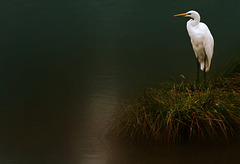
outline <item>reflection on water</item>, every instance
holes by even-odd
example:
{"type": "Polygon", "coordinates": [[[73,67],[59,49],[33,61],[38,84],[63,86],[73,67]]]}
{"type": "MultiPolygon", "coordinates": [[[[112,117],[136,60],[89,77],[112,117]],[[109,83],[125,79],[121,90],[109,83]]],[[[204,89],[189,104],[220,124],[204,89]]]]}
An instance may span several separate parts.
{"type": "Polygon", "coordinates": [[[183,164],[187,163],[188,164],[196,163],[197,164],[207,163],[205,164],[220,163],[232,163],[236,164],[240,162],[239,155],[240,149],[239,145],[225,145],[219,144],[221,145],[181,145],[169,146],[163,145],[153,146],[143,147],[145,146],[136,147],[131,149],[125,150],[125,157],[125,161],[122,161],[122,163],[134,164],[138,163],[141,164],[145,164],[149,163],[153,164],[162,163],[177,164],[175,163],[183,164]]]}
{"type": "Polygon", "coordinates": [[[95,76],[93,87],[91,90],[91,95],[87,103],[87,110],[85,118],[86,118],[84,134],[86,135],[83,137],[82,146],[82,155],[84,163],[89,164],[93,163],[96,164],[102,164],[107,162],[109,154],[110,149],[109,148],[109,143],[104,139],[104,134],[107,129],[109,119],[112,118],[115,113],[119,107],[119,87],[115,85],[118,84],[116,77],[112,75],[100,73],[98,72],[95,76]]]}

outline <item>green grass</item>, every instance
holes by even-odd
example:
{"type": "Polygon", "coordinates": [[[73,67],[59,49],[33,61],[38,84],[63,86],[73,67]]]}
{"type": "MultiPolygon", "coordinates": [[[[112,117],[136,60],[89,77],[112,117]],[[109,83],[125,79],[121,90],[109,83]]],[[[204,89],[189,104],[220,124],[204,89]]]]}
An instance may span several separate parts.
{"type": "Polygon", "coordinates": [[[146,89],[140,94],[128,103],[123,105],[120,111],[116,117],[111,123],[109,128],[108,135],[112,139],[120,141],[137,142],[177,143],[208,142],[226,142],[231,139],[239,136],[240,128],[240,74],[235,74],[225,77],[219,77],[210,81],[205,85],[201,83],[197,85],[190,81],[177,83],[171,82],[164,82],[154,87],[150,87],[146,89]]]}

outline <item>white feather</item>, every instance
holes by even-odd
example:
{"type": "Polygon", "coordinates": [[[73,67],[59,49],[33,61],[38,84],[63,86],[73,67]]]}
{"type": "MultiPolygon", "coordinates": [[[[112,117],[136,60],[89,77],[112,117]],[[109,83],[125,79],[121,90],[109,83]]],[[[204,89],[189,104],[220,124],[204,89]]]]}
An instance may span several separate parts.
{"type": "Polygon", "coordinates": [[[210,68],[212,56],[213,56],[214,46],[214,40],[210,31],[206,24],[200,22],[200,15],[195,11],[191,11],[187,12],[189,15],[184,16],[192,18],[187,23],[187,30],[190,37],[193,49],[197,59],[199,60],[201,70],[204,71],[204,67],[205,67],[205,71],[208,72],[210,68]],[[206,64],[204,61],[206,60],[206,64]]]}

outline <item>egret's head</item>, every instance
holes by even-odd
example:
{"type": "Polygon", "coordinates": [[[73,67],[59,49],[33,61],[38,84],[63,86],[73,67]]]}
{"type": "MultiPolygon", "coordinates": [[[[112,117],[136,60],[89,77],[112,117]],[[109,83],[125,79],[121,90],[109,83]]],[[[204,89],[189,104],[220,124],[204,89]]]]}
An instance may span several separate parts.
{"type": "Polygon", "coordinates": [[[190,11],[189,11],[185,13],[174,15],[174,17],[181,17],[179,16],[185,17],[189,17],[193,19],[198,18],[200,18],[200,14],[199,16],[198,12],[192,10],[190,11]]]}

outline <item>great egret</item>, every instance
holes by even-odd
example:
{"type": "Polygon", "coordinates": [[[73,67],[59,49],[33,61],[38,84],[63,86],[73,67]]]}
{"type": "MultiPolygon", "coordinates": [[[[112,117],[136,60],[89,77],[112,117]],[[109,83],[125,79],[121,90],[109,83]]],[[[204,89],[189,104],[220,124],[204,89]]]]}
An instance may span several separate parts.
{"type": "Polygon", "coordinates": [[[197,59],[197,69],[198,67],[197,76],[197,80],[198,82],[199,70],[199,66],[203,72],[204,70],[204,81],[206,80],[206,76],[205,73],[209,71],[214,48],[214,40],[212,35],[209,29],[205,23],[200,22],[200,16],[198,12],[192,10],[185,13],[174,15],[174,17],[178,17],[182,16],[184,17],[188,17],[192,18],[187,22],[187,30],[190,37],[193,49],[197,59]]]}

